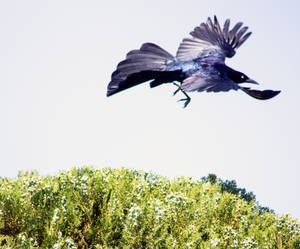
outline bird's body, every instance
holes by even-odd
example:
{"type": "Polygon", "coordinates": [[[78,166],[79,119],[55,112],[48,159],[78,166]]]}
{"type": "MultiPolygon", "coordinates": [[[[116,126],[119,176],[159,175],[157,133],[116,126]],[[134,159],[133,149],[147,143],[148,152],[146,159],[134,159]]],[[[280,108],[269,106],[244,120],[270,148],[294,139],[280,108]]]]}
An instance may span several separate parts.
{"type": "Polygon", "coordinates": [[[181,71],[181,81],[185,81],[181,86],[182,90],[187,92],[198,91],[205,91],[209,92],[213,91],[215,92],[224,91],[228,91],[232,89],[236,90],[240,89],[239,88],[238,84],[229,78],[228,74],[232,69],[228,67],[224,64],[210,63],[210,64],[206,61],[198,60],[185,62],[177,61],[172,62],[168,67],[168,71],[181,71]],[[197,81],[192,81],[194,79],[197,79],[197,81]],[[189,78],[190,80],[184,80],[189,78]],[[191,80],[192,84],[190,84],[191,80]]]}
{"type": "Polygon", "coordinates": [[[199,91],[216,92],[234,90],[242,90],[249,95],[258,99],[268,99],[277,95],[280,91],[265,90],[263,91],[255,90],[239,85],[243,83],[257,83],[244,74],[233,69],[225,65],[225,58],[234,56],[236,49],[244,43],[251,33],[246,33],[247,27],[242,28],[242,23],[238,23],[229,31],[229,18],[225,21],[223,29],[221,29],[216,16],[213,23],[209,17],[206,23],[202,23],[191,32],[192,38],[185,38],[181,43],[175,57],[160,47],[152,43],[144,43],[139,50],[133,50],[128,53],[126,59],[118,64],[117,69],[112,75],[112,79],[108,86],[107,97],[116,93],[141,83],[151,80],[150,86],[155,87],[164,83],[172,83],[178,87],[174,94],[181,90],[186,97],[184,107],[190,102],[190,98],[186,92],[199,91]],[[180,82],[178,84],[173,82],[180,82]]]}

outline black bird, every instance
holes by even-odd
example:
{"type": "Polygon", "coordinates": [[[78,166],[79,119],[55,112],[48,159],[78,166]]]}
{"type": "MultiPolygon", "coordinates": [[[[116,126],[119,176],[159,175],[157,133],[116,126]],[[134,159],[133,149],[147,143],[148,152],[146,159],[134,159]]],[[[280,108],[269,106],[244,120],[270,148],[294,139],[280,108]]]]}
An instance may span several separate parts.
{"type": "Polygon", "coordinates": [[[164,83],[172,83],[178,87],[174,94],[180,91],[187,97],[178,101],[185,101],[184,108],[188,105],[191,99],[186,92],[199,91],[216,92],[234,90],[241,90],[247,94],[257,99],[265,100],[273,97],[280,93],[280,91],[266,90],[262,91],[258,90],[254,90],[248,87],[243,87],[239,84],[246,83],[259,84],[248,76],[225,65],[225,57],[230,58],[234,56],[236,51],[250,36],[251,32],[246,33],[249,27],[242,27],[243,23],[239,22],[230,30],[230,19],[226,20],[222,30],[215,15],[213,21],[209,17],[206,23],[202,23],[190,32],[191,38],[184,38],[179,47],[175,57],[157,45],[150,43],[143,44],[140,49],[130,51],[127,55],[125,60],[119,63],[116,70],[112,73],[111,80],[108,86],[107,96],[110,96],[118,92],[147,81],[151,80],[150,87],[155,87],[164,83]]]}

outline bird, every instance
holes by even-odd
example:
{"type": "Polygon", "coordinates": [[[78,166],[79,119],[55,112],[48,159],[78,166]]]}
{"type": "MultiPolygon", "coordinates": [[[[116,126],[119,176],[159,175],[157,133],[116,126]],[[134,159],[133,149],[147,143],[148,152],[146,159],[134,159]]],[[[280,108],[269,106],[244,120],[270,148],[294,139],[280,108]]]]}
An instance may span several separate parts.
{"type": "Polygon", "coordinates": [[[187,107],[191,100],[187,92],[226,92],[230,90],[240,90],[252,97],[256,99],[263,100],[271,99],[282,91],[266,90],[258,90],[248,87],[242,86],[243,83],[258,84],[256,81],[250,78],[245,74],[233,69],[225,64],[225,59],[233,57],[236,53],[236,51],[250,36],[253,32],[248,32],[248,27],[244,26],[242,22],[237,22],[230,30],[230,19],[226,19],[222,29],[215,14],[213,18],[208,17],[206,21],[195,27],[190,33],[191,37],[182,40],[177,51],[176,56],[174,56],[159,46],[153,43],[145,43],[138,49],[133,50],[127,53],[126,58],[118,64],[116,70],[112,73],[110,81],[107,88],[107,97],[142,83],[150,81],[150,87],[153,88],[165,83],[171,83],[177,87],[173,95],[182,92],[185,97],[177,101],[184,101],[183,108],[187,107]]]}

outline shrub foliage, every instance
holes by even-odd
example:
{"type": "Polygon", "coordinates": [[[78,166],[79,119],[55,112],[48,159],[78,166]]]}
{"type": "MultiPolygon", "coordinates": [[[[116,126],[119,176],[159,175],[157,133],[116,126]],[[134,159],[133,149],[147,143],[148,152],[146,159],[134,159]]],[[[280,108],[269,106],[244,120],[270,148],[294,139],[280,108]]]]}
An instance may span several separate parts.
{"type": "Polygon", "coordinates": [[[141,172],[124,168],[120,169],[95,169],[88,167],[70,169],[55,176],[42,177],[35,172],[20,173],[16,179],[0,178],[0,248],[131,248],[266,248],[300,248],[300,221],[287,216],[278,216],[268,209],[260,207],[256,202],[253,193],[248,193],[243,189],[237,188],[236,183],[231,181],[224,182],[212,175],[197,181],[183,177],[172,180],[150,173],[141,172]]]}

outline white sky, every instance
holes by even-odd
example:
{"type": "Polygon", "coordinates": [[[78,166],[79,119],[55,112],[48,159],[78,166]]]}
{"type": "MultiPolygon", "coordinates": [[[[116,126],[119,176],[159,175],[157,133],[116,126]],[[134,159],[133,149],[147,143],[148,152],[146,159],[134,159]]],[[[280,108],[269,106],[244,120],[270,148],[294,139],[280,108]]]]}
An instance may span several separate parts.
{"type": "Polygon", "coordinates": [[[0,116],[0,162],[1,176],[15,177],[20,170],[36,169],[43,175],[56,173],[74,166],[91,165],[97,167],[126,167],[151,171],[170,177],[183,175],[198,178],[212,172],[223,179],[235,179],[239,186],[254,192],[260,204],[268,206],[278,213],[289,213],[293,216],[300,218],[299,180],[300,176],[299,164],[300,160],[299,67],[300,44],[299,27],[299,1],[215,1],[136,0],[132,1],[20,1],[0,1],[0,116]],[[222,24],[228,16],[232,22],[243,21],[253,31],[253,35],[239,50],[235,57],[227,61],[229,65],[261,83],[260,89],[281,89],[282,93],[270,101],[258,101],[241,92],[217,93],[191,93],[192,101],[187,109],[182,109],[182,103],[175,102],[182,96],[171,97],[175,87],[168,84],[151,90],[146,83],[106,99],[106,87],[118,62],[123,59],[129,50],[139,48],[143,42],[154,42],[174,54],[181,40],[197,25],[213,14],[217,15],[222,24]]]}

